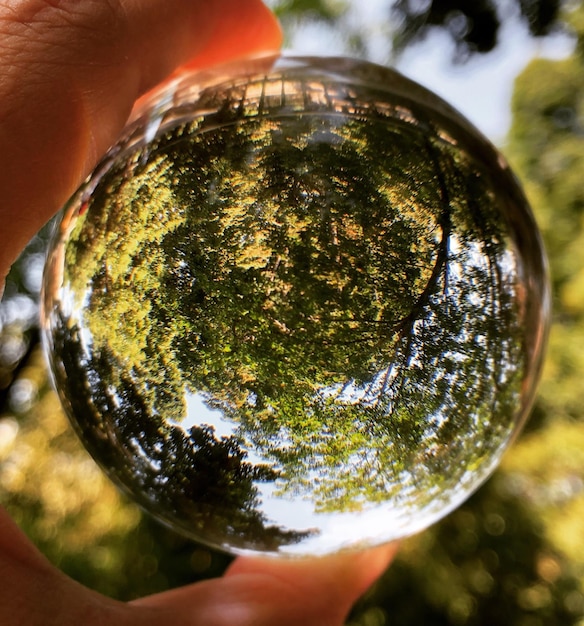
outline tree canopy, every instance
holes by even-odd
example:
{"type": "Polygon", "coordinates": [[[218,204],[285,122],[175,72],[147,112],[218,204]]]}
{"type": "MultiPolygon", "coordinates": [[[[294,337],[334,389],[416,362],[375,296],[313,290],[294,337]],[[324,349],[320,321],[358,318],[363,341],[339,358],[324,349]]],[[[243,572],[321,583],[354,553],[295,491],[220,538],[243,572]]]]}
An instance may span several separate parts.
{"type": "Polygon", "coordinates": [[[435,517],[488,475],[522,415],[536,367],[534,346],[542,323],[539,301],[542,268],[535,249],[526,258],[513,242],[530,238],[530,219],[510,178],[491,155],[475,154],[477,139],[423,107],[394,94],[295,71],[208,91],[193,108],[194,121],[172,125],[146,146],[122,151],[98,180],[89,183],[93,196],[68,210],[50,264],[63,283],[50,289],[45,303],[56,379],[65,403],[94,457],[147,507],[195,537],[247,547],[293,543],[323,532],[331,516],[380,509],[398,520],[383,532],[401,534],[403,525],[435,517]],[[300,500],[311,505],[307,518],[291,527],[279,503],[300,500]]]}

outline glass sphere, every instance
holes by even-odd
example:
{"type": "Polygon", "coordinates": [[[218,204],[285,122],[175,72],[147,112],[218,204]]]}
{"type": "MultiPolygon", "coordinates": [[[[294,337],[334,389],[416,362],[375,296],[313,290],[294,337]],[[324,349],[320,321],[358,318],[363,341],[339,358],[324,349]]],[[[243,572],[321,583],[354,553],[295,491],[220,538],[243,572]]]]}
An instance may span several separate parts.
{"type": "Polygon", "coordinates": [[[43,331],[54,380],[64,407],[87,448],[109,476],[151,514],[189,537],[235,553],[314,555],[390,542],[423,529],[456,507],[489,476],[529,412],[545,341],[549,302],[545,260],[537,229],[522,191],[501,155],[462,116],[436,96],[392,70],[360,61],[328,58],[282,58],[252,62],[211,75],[187,74],[166,85],[145,105],[119,141],[65,207],[48,256],[43,299],[43,331]]]}

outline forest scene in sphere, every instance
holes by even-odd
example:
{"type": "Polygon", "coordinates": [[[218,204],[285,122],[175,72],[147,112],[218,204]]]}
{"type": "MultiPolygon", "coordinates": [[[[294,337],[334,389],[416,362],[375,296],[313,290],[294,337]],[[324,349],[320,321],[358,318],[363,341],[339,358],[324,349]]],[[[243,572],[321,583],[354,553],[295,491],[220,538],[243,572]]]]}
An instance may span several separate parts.
{"type": "Polygon", "coordinates": [[[165,127],[152,141],[123,150],[92,185],[91,197],[68,207],[54,241],[45,285],[45,331],[52,353],[52,369],[62,401],[88,449],[110,476],[150,512],[188,536],[228,549],[299,553],[317,553],[396,539],[428,525],[456,506],[492,472],[528,406],[538,354],[532,347],[542,329],[530,290],[542,269],[522,256],[509,180],[424,111],[391,102],[390,96],[321,79],[302,80],[282,74],[210,92],[191,119],[165,127]]]}

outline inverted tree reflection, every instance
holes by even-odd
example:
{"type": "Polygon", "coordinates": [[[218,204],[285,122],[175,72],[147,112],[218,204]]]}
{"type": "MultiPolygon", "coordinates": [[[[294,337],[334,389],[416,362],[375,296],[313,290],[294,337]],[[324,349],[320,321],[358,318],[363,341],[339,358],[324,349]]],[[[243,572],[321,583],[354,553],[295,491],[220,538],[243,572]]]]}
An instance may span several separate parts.
{"type": "Polygon", "coordinates": [[[142,494],[142,503],[188,531],[218,541],[227,534],[239,537],[243,547],[293,542],[316,530],[288,531],[262,513],[266,498],[310,500],[316,513],[355,511],[386,502],[413,515],[422,508],[437,509],[478,472],[488,472],[513,427],[524,373],[520,272],[493,182],[460,146],[441,137],[441,129],[410,111],[391,116],[371,103],[348,116],[330,103],[293,116],[281,103],[249,118],[234,99],[213,117],[178,126],[104,174],[87,210],[78,216],[66,248],[66,267],[61,298],[69,298],[71,312],[59,323],[65,395],[90,447],[121,483],[142,494]],[[186,397],[191,394],[233,426],[230,436],[216,437],[205,416],[188,416],[186,397]]]}

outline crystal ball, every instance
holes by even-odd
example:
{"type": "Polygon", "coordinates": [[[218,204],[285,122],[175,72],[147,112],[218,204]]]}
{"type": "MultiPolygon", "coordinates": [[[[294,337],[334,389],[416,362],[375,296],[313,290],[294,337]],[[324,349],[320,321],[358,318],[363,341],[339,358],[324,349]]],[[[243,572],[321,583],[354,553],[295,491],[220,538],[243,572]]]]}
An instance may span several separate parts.
{"type": "Polygon", "coordinates": [[[113,481],[159,520],[193,539],[230,552],[306,556],[377,545],[413,534],[447,514],[485,481],[524,422],[532,401],[545,343],[549,304],[545,256],[529,205],[504,159],[470,123],[440,98],[391,69],[344,58],[283,58],[254,60],[206,74],[190,73],[174,78],[143,104],[119,140],[64,208],[47,257],[42,306],[43,335],[54,381],[65,410],[90,453],[113,481]]]}

